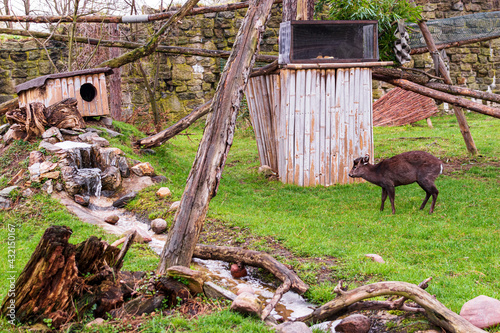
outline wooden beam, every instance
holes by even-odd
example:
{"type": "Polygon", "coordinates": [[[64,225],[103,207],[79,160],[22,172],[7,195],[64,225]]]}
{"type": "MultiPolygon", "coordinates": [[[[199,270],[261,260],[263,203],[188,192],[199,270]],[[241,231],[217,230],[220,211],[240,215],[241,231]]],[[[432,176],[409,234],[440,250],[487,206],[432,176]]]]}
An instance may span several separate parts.
{"type": "MultiPolygon", "coordinates": [[[[439,66],[439,71],[444,78],[444,82],[451,85],[452,83],[451,78],[443,60],[438,52],[431,34],[430,33],[426,24],[425,21],[420,21],[418,24],[422,32],[422,34],[426,42],[428,48],[430,52],[438,57],[439,61],[438,68],[439,66]]],[[[477,150],[468,125],[467,121],[463,112],[457,105],[453,105],[453,109],[456,117],[459,124],[460,130],[464,139],[467,149],[471,155],[477,155],[477,150]]]]}

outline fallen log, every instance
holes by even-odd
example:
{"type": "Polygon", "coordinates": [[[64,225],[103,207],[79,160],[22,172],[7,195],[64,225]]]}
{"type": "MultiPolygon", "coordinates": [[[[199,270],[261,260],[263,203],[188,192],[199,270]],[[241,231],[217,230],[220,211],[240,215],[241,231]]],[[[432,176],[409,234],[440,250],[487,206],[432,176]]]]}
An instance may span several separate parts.
{"type": "Polygon", "coordinates": [[[140,139],[133,143],[134,147],[148,148],[155,147],[159,146],[190,126],[194,122],[211,111],[212,100],[210,100],[202,105],[196,108],[188,115],[183,118],[173,125],[162,131],[148,137],[140,139]]]}
{"type": "Polygon", "coordinates": [[[337,318],[337,314],[347,307],[365,299],[381,296],[390,295],[399,295],[412,300],[419,305],[425,310],[425,314],[432,323],[439,326],[452,333],[485,333],[485,331],[478,328],[466,320],[450,310],[428,293],[416,285],[404,282],[398,282],[391,281],[387,282],[380,282],[367,285],[348,291],[343,292],[333,300],[314,310],[311,314],[296,319],[309,324],[337,318]]]}
{"type": "Polygon", "coordinates": [[[268,254],[261,252],[233,247],[225,247],[206,245],[197,244],[193,252],[193,256],[202,259],[221,260],[231,262],[241,262],[247,265],[263,268],[271,273],[284,283],[288,280],[291,282],[290,288],[301,295],[308,290],[309,286],[302,281],[297,275],[281,263],[268,254]]]}
{"type": "Polygon", "coordinates": [[[458,86],[450,85],[442,83],[436,82],[429,82],[424,85],[430,88],[455,95],[458,95],[472,97],[474,98],[497,103],[500,103],[500,95],[498,94],[480,91],[458,86]]]}

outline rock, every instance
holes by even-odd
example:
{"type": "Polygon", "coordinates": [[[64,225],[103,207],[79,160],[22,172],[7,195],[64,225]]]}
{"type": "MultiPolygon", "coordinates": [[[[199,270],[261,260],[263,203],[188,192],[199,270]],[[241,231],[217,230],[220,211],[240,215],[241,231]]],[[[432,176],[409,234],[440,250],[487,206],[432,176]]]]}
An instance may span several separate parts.
{"type": "Polygon", "coordinates": [[[97,136],[99,137],[96,137],[92,138],[90,143],[94,145],[96,145],[100,147],[109,147],[110,145],[109,141],[107,139],[97,136]]]}
{"type": "Polygon", "coordinates": [[[116,215],[111,215],[107,217],[106,217],[104,221],[107,223],[114,225],[119,221],[119,217],[116,215]]]}
{"type": "Polygon", "coordinates": [[[29,155],[29,166],[31,166],[36,163],[41,163],[45,161],[45,158],[42,152],[38,151],[31,151],[29,155]]]}
{"type": "Polygon", "coordinates": [[[160,198],[170,197],[172,194],[169,188],[167,187],[162,187],[156,192],[156,196],[160,198]]]}
{"type": "Polygon", "coordinates": [[[483,295],[481,295],[471,300],[470,300],[463,305],[460,312],[460,316],[467,320],[475,326],[479,328],[486,328],[500,324],[500,301],[496,299],[483,295]]]}
{"type": "Polygon", "coordinates": [[[23,197],[32,197],[30,196],[34,195],[34,191],[30,188],[27,188],[25,189],[24,189],[22,193],[23,197]]]}
{"type": "Polygon", "coordinates": [[[192,294],[195,295],[199,293],[203,293],[203,285],[205,280],[207,279],[206,274],[200,271],[195,271],[183,266],[172,266],[167,269],[166,274],[167,276],[178,280],[182,280],[187,281],[187,286],[192,294]]]}
{"type": "Polygon", "coordinates": [[[64,190],[64,185],[61,183],[57,182],[54,187],[54,189],[58,192],[60,192],[64,190]]]}
{"type": "Polygon", "coordinates": [[[151,221],[151,229],[157,234],[159,234],[164,233],[167,229],[167,223],[164,219],[158,218],[151,221]]]}
{"type": "Polygon", "coordinates": [[[463,2],[459,1],[460,2],[457,2],[452,5],[452,9],[456,11],[462,11],[464,10],[464,6],[463,2]]]}
{"type": "Polygon", "coordinates": [[[276,333],[306,333],[310,332],[312,333],[312,331],[305,323],[301,322],[287,322],[280,324],[275,327],[276,333]]]}
{"type": "Polygon", "coordinates": [[[113,318],[122,318],[127,315],[138,316],[151,313],[162,307],[164,305],[165,295],[159,294],[152,297],[148,296],[140,296],[134,299],[129,301],[122,306],[116,309],[110,311],[110,316],[113,318]]]}
{"type": "Polygon", "coordinates": [[[355,314],[343,319],[335,328],[335,332],[352,333],[367,333],[370,329],[371,323],[370,319],[363,315],[355,314]]]}
{"type": "Polygon", "coordinates": [[[255,294],[255,293],[254,289],[250,286],[245,284],[242,284],[237,286],[237,293],[235,294],[239,295],[244,292],[249,292],[247,293],[255,294]]]}
{"type": "Polygon", "coordinates": [[[48,172],[40,175],[41,180],[42,179],[44,178],[51,179],[58,179],[60,174],[60,171],[51,171],[53,172],[48,172]]]}
{"type": "Polygon", "coordinates": [[[80,205],[85,207],[89,205],[90,201],[90,197],[85,195],[74,194],[74,201],[80,205]]]}
{"type": "Polygon", "coordinates": [[[140,229],[136,228],[132,228],[132,229],[127,231],[123,236],[127,236],[135,231],[136,232],[136,236],[134,242],[139,243],[148,243],[152,241],[151,237],[145,232],[140,229]]]}
{"type": "Polygon", "coordinates": [[[76,136],[80,134],[81,133],[73,130],[61,128],[62,129],[59,129],[61,133],[65,135],[76,136]]]}
{"type": "Polygon", "coordinates": [[[176,201],[172,203],[168,211],[171,212],[171,211],[175,211],[179,208],[180,204],[180,201],[176,201]]]}
{"type": "Polygon", "coordinates": [[[155,183],[159,183],[166,182],[168,180],[167,177],[166,177],[162,175],[160,175],[152,177],[153,182],[155,183]]]}
{"type": "Polygon", "coordinates": [[[264,175],[262,176],[268,177],[275,176],[276,174],[271,168],[271,167],[267,165],[263,165],[259,167],[258,172],[258,173],[264,175]]]}
{"type": "Polygon", "coordinates": [[[374,261],[380,263],[385,263],[384,259],[379,255],[377,254],[366,254],[365,256],[372,259],[374,261]]]}
{"type": "Polygon", "coordinates": [[[100,168],[104,169],[108,166],[115,166],[119,167],[118,163],[119,159],[123,153],[119,148],[109,147],[107,148],[99,148],[96,155],[97,164],[98,164],[100,168]]]}
{"type": "Polygon", "coordinates": [[[60,142],[64,141],[63,137],[58,127],[51,127],[43,133],[42,134],[42,138],[44,139],[48,139],[53,137],[57,139],[58,142],[60,142]]]}
{"type": "Polygon", "coordinates": [[[115,191],[121,187],[122,181],[120,170],[117,167],[113,166],[108,166],[105,170],[101,175],[101,179],[102,189],[103,190],[115,191]]]}
{"type": "Polygon", "coordinates": [[[102,318],[97,318],[95,319],[90,322],[86,324],[86,327],[96,326],[100,326],[104,324],[105,322],[106,321],[102,318]]]}
{"type": "MultiPolygon", "coordinates": [[[[106,133],[112,138],[119,136],[123,136],[123,134],[110,129],[109,128],[99,127],[99,129],[106,133]]],[[[107,126],[109,125],[104,124],[107,126]]],[[[109,126],[111,126],[110,124],[109,126]]]]}
{"type": "Polygon", "coordinates": [[[137,192],[129,192],[112,203],[113,207],[121,208],[125,207],[126,204],[137,196],[137,192]]]}
{"type": "Polygon", "coordinates": [[[9,144],[13,141],[16,140],[21,140],[25,138],[26,136],[26,132],[25,132],[23,127],[19,124],[13,124],[7,131],[3,136],[3,140],[7,146],[9,144]]]}
{"type": "Polygon", "coordinates": [[[82,134],[79,134],[78,137],[82,142],[91,143],[92,143],[92,139],[95,138],[99,137],[99,136],[96,132],[90,131],[88,131],[82,134]]]}
{"type": "Polygon", "coordinates": [[[130,176],[130,169],[128,165],[127,160],[125,157],[121,156],[119,156],[116,161],[116,165],[120,171],[122,177],[126,178],[130,176]]]}
{"type": "Polygon", "coordinates": [[[246,268],[245,268],[243,263],[242,262],[238,262],[231,265],[230,271],[233,278],[240,278],[246,276],[247,274],[246,268]]]}
{"type": "Polygon", "coordinates": [[[212,298],[216,299],[218,298],[227,299],[233,301],[236,299],[237,295],[236,295],[230,291],[223,288],[210,281],[208,281],[203,284],[203,289],[205,294],[208,298],[212,298]]]}
{"type": "Polygon", "coordinates": [[[57,138],[53,137],[50,137],[46,139],[43,139],[43,141],[51,144],[55,144],[54,145],[60,142],[57,138]]]}
{"type": "Polygon", "coordinates": [[[13,204],[11,200],[7,198],[0,196],[0,211],[4,210],[8,210],[12,208],[12,204],[13,204]]]}
{"type": "Polygon", "coordinates": [[[145,176],[154,176],[154,170],[150,163],[148,162],[143,162],[145,163],[141,163],[134,165],[131,169],[133,173],[140,177],[145,176]]]}
{"type": "Polygon", "coordinates": [[[49,194],[52,194],[53,192],[53,188],[52,179],[50,179],[43,183],[42,188],[40,189],[49,194]]]}
{"type": "Polygon", "coordinates": [[[11,192],[19,188],[18,186],[10,186],[5,188],[0,191],[0,197],[9,198],[11,194],[11,192]]]}
{"type": "Polygon", "coordinates": [[[112,118],[110,117],[101,117],[101,122],[106,126],[112,126],[112,118]]]}
{"type": "Polygon", "coordinates": [[[62,151],[63,150],[62,148],[50,143],[46,141],[41,141],[38,148],[39,148],[39,150],[43,149],[48,152],[51,153],[58,153],[62,151]]]}
{"type": "Polygon", "coordinates": [[[152,149],[146,148],[145,149],[141,149],[141,153],[147,155],[156,155],[156,151],[152,149]]]}
{"type": "Polygon", "coordinates": [[[256,295],[248,293],[242,293],[238,295],[231,305],[230,309],[234,311],[246,314],[252,314],[256,315],[260,317],[262,310],[262,302],[256,295]]]}

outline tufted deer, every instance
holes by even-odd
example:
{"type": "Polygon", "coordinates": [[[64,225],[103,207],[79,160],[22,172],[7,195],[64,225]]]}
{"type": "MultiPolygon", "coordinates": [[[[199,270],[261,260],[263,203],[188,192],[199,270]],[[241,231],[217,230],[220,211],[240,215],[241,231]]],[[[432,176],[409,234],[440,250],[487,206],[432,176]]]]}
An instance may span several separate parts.
{"type": "Polygon", "coordinates": [[[355,178],[360,177],[376,185],[382,187],[382,199],[380,211],[383,211],[385,199],[389,196],[392,208],[392,213],[395,214],[394,197],[395,199],[395,187],[397,186],[410,184],[416,182],[425,190],[426,196],[420,208],[422,211],[431,195],[433,199],[429,213],[433,213],[437,197],[439,192],[434,183],[435,179],[443,172],[443,165],[440,160],[427,152],[419,151],[410,151],[392,157],[374,165],[369,163],[369,156],[361,157],[354,160],[353,167],[348,176],[355,178]]]}

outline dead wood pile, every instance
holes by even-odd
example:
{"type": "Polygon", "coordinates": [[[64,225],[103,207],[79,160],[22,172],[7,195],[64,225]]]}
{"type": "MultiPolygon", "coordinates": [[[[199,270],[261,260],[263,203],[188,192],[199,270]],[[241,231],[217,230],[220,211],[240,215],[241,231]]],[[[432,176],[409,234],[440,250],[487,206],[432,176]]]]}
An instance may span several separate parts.
{"type": "Polygon", "coordinates": [[[27,135],[25,140],[29,140],[31,138],[40,136],[44,132],[46,127],[55,127],[69,129],[82,129],[86,127],[83,119],[77,107],[77,100],[74,98],[67,98],[46,108],[42,103],[37,102],[31,103],[26,107],[17,108],[6,113],[6,117],[10,124],[22,124],[27,135]]]}
{"type": "Polygon", "coordinates": [[[399,126],[419,121],[430,117],[439,112],[434,99],[409,91],[397,87],[392,89],[373,104],[373,126],[399,126]]]}

